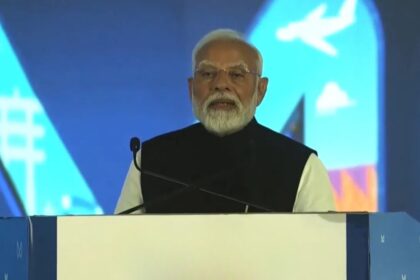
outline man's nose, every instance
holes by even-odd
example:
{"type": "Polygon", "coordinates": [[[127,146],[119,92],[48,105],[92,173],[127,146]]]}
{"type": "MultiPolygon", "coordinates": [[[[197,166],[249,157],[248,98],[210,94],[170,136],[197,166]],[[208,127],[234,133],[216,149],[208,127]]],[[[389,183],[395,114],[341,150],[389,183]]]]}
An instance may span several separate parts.
{"type": "Polygon", "coordinates": [[[220,69],[214,79],[212,85],[213,83],[213,89],[215,90],[222,91],[226,91],[226,90],[230,91],[231,83],[230,79],[229,74],[228,72],[222,69],[220,69]]]}

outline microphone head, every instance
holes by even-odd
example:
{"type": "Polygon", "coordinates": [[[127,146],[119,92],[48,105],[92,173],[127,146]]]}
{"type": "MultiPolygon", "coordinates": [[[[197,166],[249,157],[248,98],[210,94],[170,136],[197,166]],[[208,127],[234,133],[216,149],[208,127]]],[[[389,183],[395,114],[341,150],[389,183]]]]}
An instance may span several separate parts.
{"type": "Polygon", "coordinates": [[[132,137],[130,140],[130,149],[132,152],[136,152],[140,150],[140,139],[137,137],[132,137]]]}

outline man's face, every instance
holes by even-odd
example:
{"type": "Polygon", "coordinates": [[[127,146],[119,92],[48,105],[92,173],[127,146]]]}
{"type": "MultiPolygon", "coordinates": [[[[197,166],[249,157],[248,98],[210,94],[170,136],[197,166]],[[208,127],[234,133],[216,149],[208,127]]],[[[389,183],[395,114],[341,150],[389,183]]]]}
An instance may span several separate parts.
{"type": "Polygon", "coordinates": [[[193,109],[196,116],[208,130],[221,136],[235,132],[241,129],[251,120],[254,115],[256,107],[260,104],[265,94],[267,83],[267,79],[259,77],[261,69],[259,69],[257,53],[244,43],[236,40],[222,40],[217,41],[213,41],[205,45],[196,55],[196,67],[193,78],[189,78],[189,92],[193,105],[193,109]]]}

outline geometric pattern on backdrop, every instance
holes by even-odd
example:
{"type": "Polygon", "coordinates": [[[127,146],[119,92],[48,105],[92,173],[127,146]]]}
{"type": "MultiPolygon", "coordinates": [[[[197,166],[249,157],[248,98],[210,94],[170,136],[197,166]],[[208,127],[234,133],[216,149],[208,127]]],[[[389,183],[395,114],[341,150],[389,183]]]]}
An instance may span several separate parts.
{"type": "Polygon", "coordinates": [[[33,215],[95,214],[103,213],[102,209],[97,203],[93,194],[68,151],[34,92],[6,35],[0,23],[0,157],[19,197],[24,205],[26,214],[33,215]]]}
{"type": "Polygon", "coordinates": [[[306,0],[299,1],[291,0],[268,1],[248,32],[248,40],[260,50],[264,58],[264,74],[270,78],[268,90],[264,101],[257,111],[257,117],[260,122],[276,131],[281,131],[293,137],[297,131],[305,144],[315,148],[331,175],[337,206],[340,210],[355,211],[377,211],[385,202],[385,190],[378,183],[379,140],[379,107],[381,95],[383,44],[382,31],[377,12],[371,1],[355,0],[326,0],[322,1],[306,0]],[[300,116],[299,123],[291,125],[290,120],[300,116]],[[366,177],[360,178],[360,173],[366,173],[366,177]],[[283,131],[289,127],[295,131],[283,131]],[[297,107],[302,115],[296,113],[297,107]]]}

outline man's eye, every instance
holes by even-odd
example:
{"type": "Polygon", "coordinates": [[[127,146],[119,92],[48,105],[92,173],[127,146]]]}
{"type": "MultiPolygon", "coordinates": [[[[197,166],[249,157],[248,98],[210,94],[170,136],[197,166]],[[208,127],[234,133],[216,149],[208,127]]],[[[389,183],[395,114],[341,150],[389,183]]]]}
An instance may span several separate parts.
{"type": "Polygon", "coordinates": [[[212,72],[208,71],[203,71],[202,74],[202,76],[208,77],[212,75],[212,72]]]}
{"type": "Polygon", "coordinates": [[[215,71],[209,70],[201,70],[198,72],[202,78],[210,78],[214,76],[215,71]]]}
{"type": "Polygon", "coordinates": [[[233,71],[229,71],[229,74],[231,78],[236,78],[234,79],[243,78],[245,77],[245,72],[238,70],[231,70],[233,71]]]}

